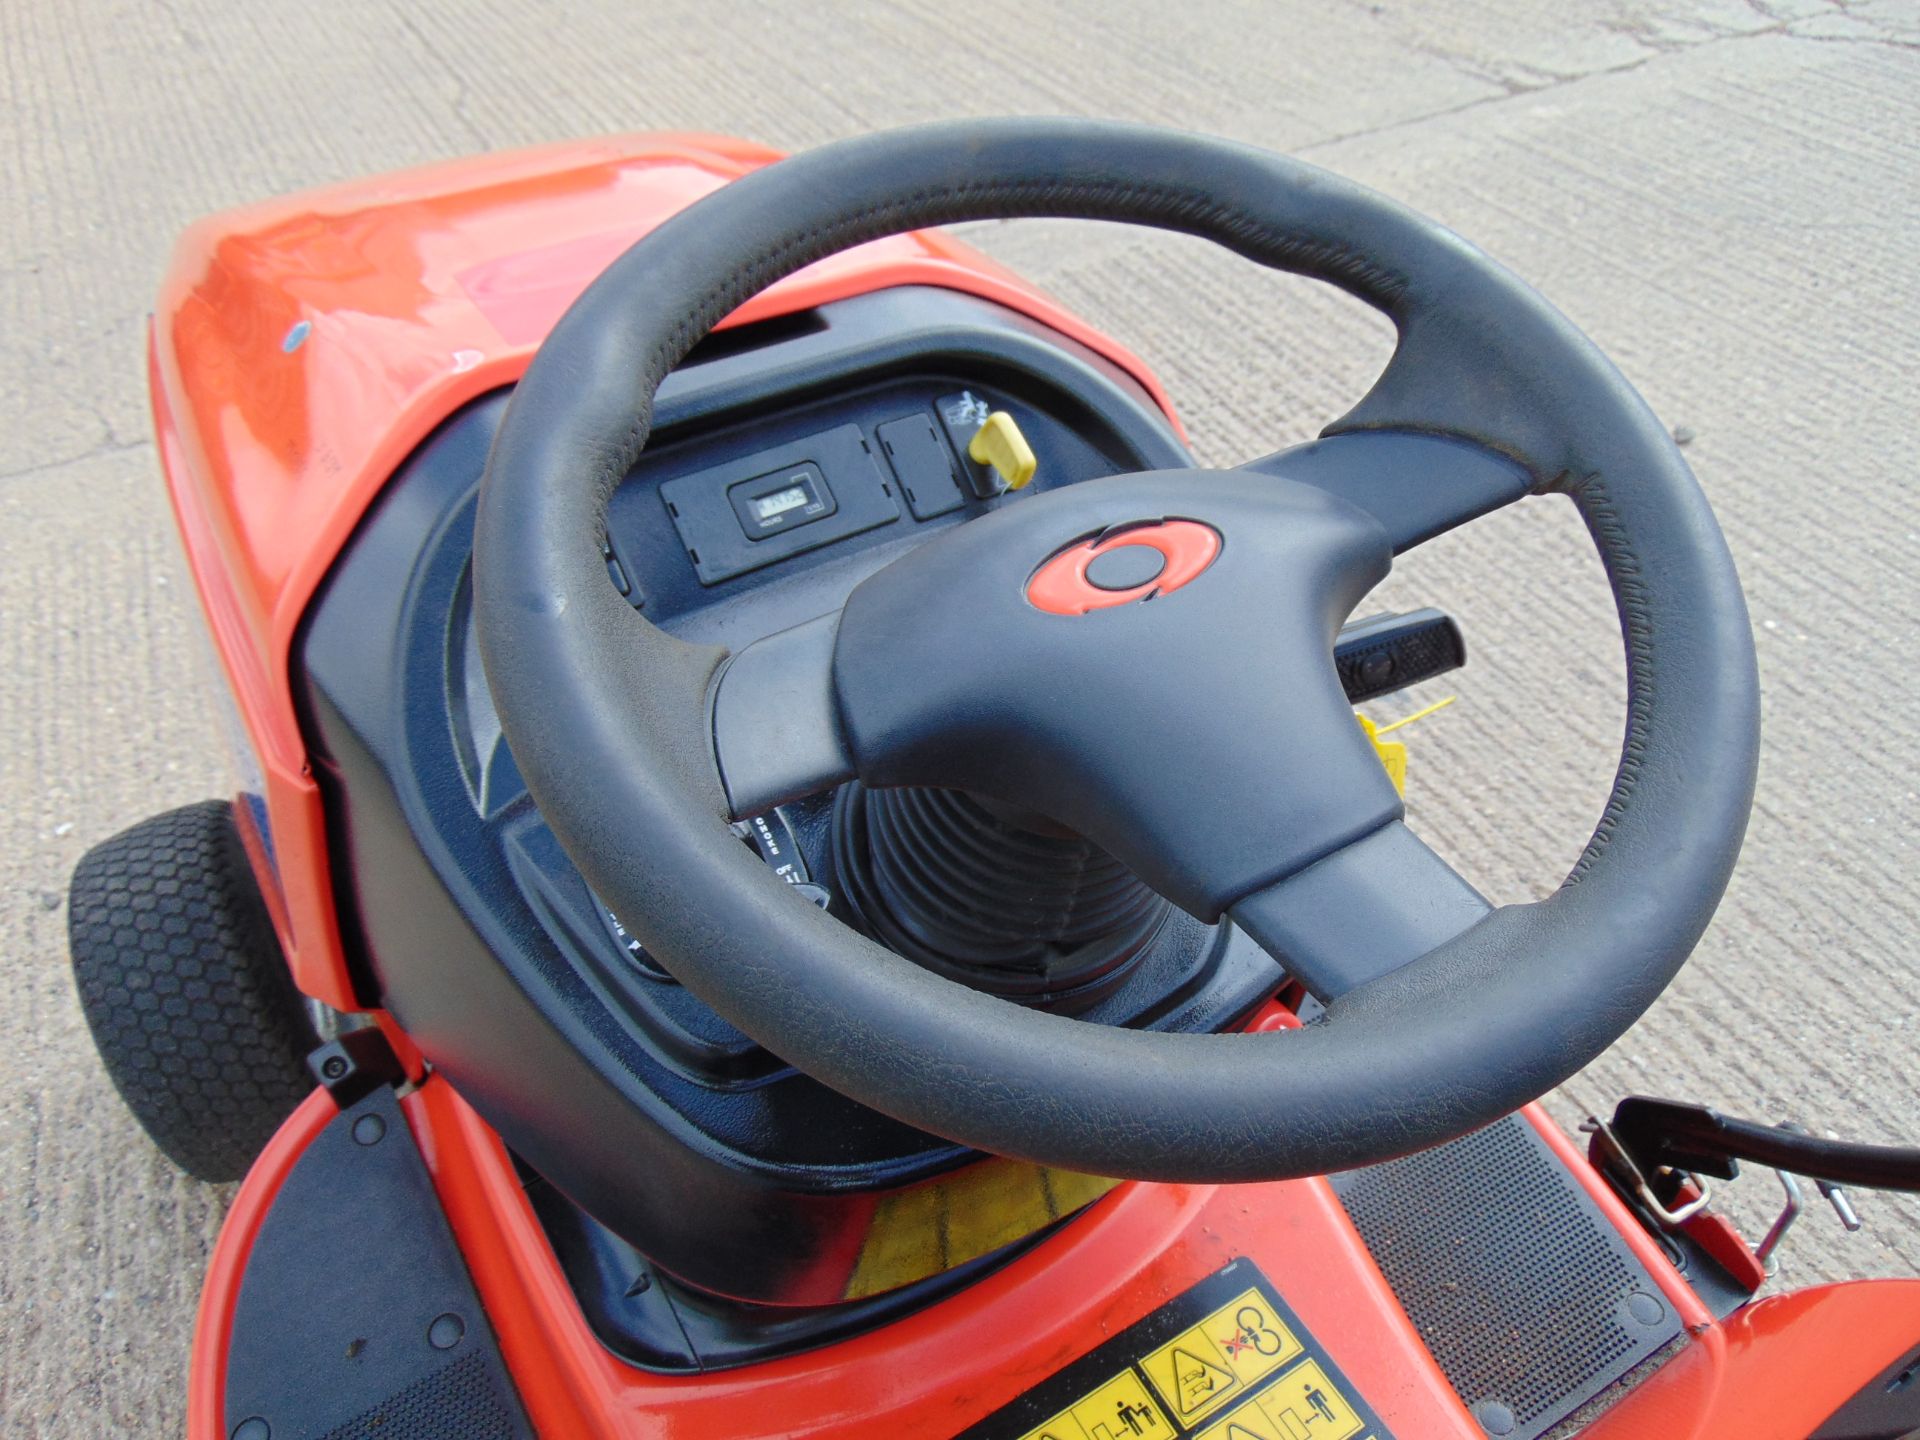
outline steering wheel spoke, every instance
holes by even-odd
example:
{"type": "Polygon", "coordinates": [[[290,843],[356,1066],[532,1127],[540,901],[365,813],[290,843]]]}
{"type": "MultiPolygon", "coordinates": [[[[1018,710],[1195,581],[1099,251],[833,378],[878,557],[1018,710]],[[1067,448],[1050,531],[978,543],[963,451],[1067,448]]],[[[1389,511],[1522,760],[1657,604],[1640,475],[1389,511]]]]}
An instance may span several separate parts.
{"type": "Polygon", "coordinates": [[[755,641],[734,655],[718,677],[713,702],[714,753],[732,818],[742,819],[843,782],[855,774],[854,762],[840,730],[833,688],[832,663],[841,614],[835,612],[755,641]]]}
{"type": "Polygon", "coordinates": [[[1419,959],[1475,926],[1491,909],[1475,888],[1403,823],[1396,820],[1339,849],[1303,869],[1242,898],[1229,909],[1231,918],[1322,1002],[1331,1004],[1341,996],[1419,959]]]}
{"type": "Polygon", "coordinates": [[[1400,430],[1367,430],[1335,435],[1245,463],[1240,470],[1297,481],[1321,489],[1374,516],[1387,529],[1396,556],[1467,522],[1512,503],[1530,492],[1533,483],[1525,467],[1483,445],[1447,436],[1400,430]]]}

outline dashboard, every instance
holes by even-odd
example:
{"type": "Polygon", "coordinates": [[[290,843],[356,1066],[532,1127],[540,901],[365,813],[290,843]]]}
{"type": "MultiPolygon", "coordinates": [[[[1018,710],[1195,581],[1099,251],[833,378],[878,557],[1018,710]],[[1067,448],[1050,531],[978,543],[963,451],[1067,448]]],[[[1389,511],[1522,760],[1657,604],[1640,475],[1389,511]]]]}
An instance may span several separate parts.
{"type": "MultiPolygon", "coordinates": [[[[389,1009],[535,1172],[556,1128],[606,1147],[658,1157],[661,1195],[576,1196],[590,1212],[617,1210],[668,1268],[734,1295],[777,1291],[776,1267],[798,1252],[781,1228],[834,1226],[843,1197],[913,1184],[978,1157],[851,1102],[788,1067],[684,990],[586,886],[527,796],[488,694],[473,627],[470,572],[475,504],[489,446],[509,398],[502,392],[454,413],[393,478],[323,587],[299,637],[297,685],[337,857],[338,903],[362,999],[389,1009]]],[[[835,610],[861,579],[946,528],[1043,490],[1118,472],[1192,465],[1169,422],[1132,379],[1068,339],[988,302],[946,291],[901,287],[709,338],[661,388],[654,441],[612,498],[602,552],[610,584],[641,614],[681,638],[734,648],[835,610]],[[1032,485],[1011,494],[967,455],[966,438],[989,410],[1012,415],[1038,460],[1032,485]]],[[[1186,1030],[1226,1029],[1271,993],[1281,978],[1270,959],[1236,932],[1169,910],[1142,959],[1075,1012],[1104,1023],[1186,1030]]],[[[836,871],[830,794],[786,806],[736,827],[774,870],[847,924],[863,923],[836,871]]]]}

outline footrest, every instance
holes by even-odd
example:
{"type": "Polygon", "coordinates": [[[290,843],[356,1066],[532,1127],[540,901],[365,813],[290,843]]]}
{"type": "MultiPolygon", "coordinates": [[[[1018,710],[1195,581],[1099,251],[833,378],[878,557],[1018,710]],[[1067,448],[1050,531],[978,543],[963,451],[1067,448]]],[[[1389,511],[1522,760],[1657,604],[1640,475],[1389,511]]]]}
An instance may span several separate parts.
{"type": "Polygon", "coordinates": [[[1684,1327],[1651,1274],[1534,1128],[1515,1114],[1477,1132],[1416,1155],[1332,1177],[1332,1184],[1415,1327],[1462,1400],[1491,1435],[1517,1440],[1539,1437],[1682,1335],[1684,1327]]]}
{"type": "Polygon", "coordinates": [[[225,1433],[232,1440],[420,1440],[451,1435],[467,1440],[520,1440],[533,1435],[426,1169],[392,1089],[382,1086],[340,1114],[317,1136],[288,1174],[251,1247],[229,1338],[225,1393],[225,1433]]]}

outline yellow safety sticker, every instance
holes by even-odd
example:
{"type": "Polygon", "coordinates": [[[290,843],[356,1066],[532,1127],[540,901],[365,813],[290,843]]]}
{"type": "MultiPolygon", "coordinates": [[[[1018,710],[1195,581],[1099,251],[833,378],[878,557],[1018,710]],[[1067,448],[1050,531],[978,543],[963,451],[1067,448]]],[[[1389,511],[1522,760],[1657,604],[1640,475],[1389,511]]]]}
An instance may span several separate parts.
{"type": "Polygon", "coordinates": [[[1201,1432],[1197,1440],[1346,1440],[1363,1429],[1363,1422],[1341,1390],[1315,1361],[1308,1360],[1287,1371],[1280,1380],[1232,1411],[1218,1423],[1201,1432]]]}
{"type": "Polygon", "coordinates": [[[957,1440],[1393,1440],[1389,1432],[1252,1262],[1241,1259],[1196,1285],[967,1430],[957,1440]]]}
{"type": "Polygon", "coordinates": [[[1128,1369],[1030,1432],[1021,1440],[1132,1440],[1136,1437],[1166,1437],[1174,1434],[1135,1373],[1128,1369]]]}
{"type": "Polygon", "coordinates": [[[1257,1289],[1251,1288],[1140,1361],[1141,1367],[1176,1418],[1184,1422],[1197,1420],[1258,1383],[1265,1376],[1302,1353],[1302,1344],[1257,1289]]]}

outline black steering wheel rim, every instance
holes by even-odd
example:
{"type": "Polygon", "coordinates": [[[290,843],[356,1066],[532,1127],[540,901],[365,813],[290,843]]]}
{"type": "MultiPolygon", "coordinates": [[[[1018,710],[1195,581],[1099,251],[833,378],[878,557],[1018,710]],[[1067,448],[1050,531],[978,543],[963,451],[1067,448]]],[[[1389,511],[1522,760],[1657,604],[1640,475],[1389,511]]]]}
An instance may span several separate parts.
{"type": "Polygon", "coordinates": [[[1061,119],[930,126],[840,143],[755,172],[672,218],[607,270],[558,324],[517,389],[486,469],[475,540],[475,610],[488,681],[522,776],[562,845],[596,890],[685,985],[773,1052],[854,1098],[925,1130],[983,1149],[1108,1175],[1186,1181],[1282,1178],[1352,1167],[1438,1143],[1494,1119],[1559,1083],[1616,1039],[1667,985],[1705,928],[1731,874],[1751,804],[1758,745],[1758,684],[1751,636],[1733,562],[1696,482],[1663,429],[1615,368],[1544,300],[1464,241],[1379,196],[1301,163],[1238,145],[1137,127],[1061,119]],[[1125,220],[1203,235],[1262,263],[1335,283],[1390,315],[1400,332],[1394,359],[1365,399],[1326,433],[1390,432],[1454,437],[1519,462],[1537,490],[1563,490],[1580,509],[1606,565],[1627,645],[1628,721],[1620,768],[1603,816],[1567,882],[1547,900],[1494,911],[1430,952],[1341,996],[1323,1023],[1280,1035],[1168,1035],[1092,1026],[967,990],[881,948],[801,901],[731,837],[709,706],[724,652],[675,641],[637,615],[607,584],[598,549],[609,499],[644,447],[658,383],[710,327],[772,281],[839,249],[907,228],[1013,215],[1125,220]]]}

